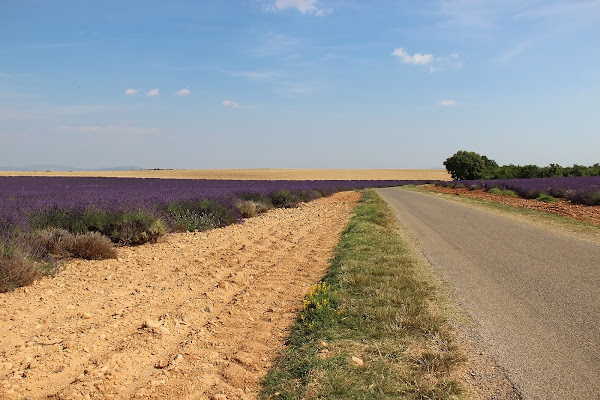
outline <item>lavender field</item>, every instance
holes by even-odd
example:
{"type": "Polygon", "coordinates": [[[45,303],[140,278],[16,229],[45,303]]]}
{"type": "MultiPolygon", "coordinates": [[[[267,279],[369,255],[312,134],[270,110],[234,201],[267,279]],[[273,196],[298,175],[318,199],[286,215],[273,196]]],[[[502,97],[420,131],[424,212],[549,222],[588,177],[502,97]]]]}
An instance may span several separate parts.
{"type": "Polygon", "coordinates": [[[408,184],[420,184],[424,181],[257,181],[114,178],[36,177],[0,177],[0,227],[4,233],[35,228],[41,215],[50,216],[60,214],[81,215],[90,210],[103,210],[108,212],[123,213],[141,211],[169,219],[174,206],[206,202],[222,208],[228,208],[232,216],[236,219],[240,217],[239,211],[234,205],[241,200],[255,200],[267,202],[274,207],[291,206],[300,201],[309,200],[343,190],[361,189],[371,187],[398,186],[408,184]]]}
{"type": "Polygon", "coordinates": [[[558,198],[563,198],[572,202],[592,206],[600,205],[600,176],[585,176],[581,177],[566,177],[544,178],[516,179],[480,180],[465,180],[441,183],[447,186],[474,188],[482,188],[488,191],[493,188],[497,188],[501,190],[512,190],[521,197],[530,198],[537,198],[543,194],[552,196],[558,198]]]}
{"type": "Polygon", "coordinates": [[[67,257],[98,259],[116,257],[114,245],[136,245],[155,241],[167,232],[201,231],[228,225],[277,207],[296,207],[300,202],[308,201],[340,191],[358,189],[426,183],[422,181],[346,181],[260,181],[71,177],[0,177],[0,292],[27,284],[40,275],[40,269],[46,272],[56,271],[57,260],[67,257]]]}

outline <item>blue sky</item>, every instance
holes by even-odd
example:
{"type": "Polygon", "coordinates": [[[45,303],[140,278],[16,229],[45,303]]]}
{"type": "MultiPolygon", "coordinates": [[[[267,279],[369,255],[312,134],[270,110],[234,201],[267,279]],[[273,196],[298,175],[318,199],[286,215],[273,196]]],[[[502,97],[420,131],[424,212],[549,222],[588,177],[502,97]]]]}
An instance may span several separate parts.
{"type": "Polygon", "coordinates": [[[61,1],[0,0],[0,165],[56,164],[87,168],[133,165],[146,168],[420,168],[441,167],[444,159],[461,149],[479,152],[503,164],[592,164],[600,161],[600,0],[461,0],[413,1],[297,0],[115,1],[111,0],[61,1]]]}

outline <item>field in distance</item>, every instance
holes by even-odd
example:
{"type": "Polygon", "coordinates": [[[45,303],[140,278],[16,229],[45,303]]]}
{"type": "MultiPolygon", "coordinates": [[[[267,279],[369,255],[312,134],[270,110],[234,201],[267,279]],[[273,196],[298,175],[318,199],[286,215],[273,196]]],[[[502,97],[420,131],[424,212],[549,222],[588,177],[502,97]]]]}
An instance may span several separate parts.
{"type": "Polygon", "coordinates": [[[164,170],[155,170],[109,171],[0,171],[0,176],[63,176],[86,177],[111,177],[134,178],[206,179],[245,180],[442,180],[447,181],[452,179],[446,170],[438,169],[202,169],[164,170]]]}

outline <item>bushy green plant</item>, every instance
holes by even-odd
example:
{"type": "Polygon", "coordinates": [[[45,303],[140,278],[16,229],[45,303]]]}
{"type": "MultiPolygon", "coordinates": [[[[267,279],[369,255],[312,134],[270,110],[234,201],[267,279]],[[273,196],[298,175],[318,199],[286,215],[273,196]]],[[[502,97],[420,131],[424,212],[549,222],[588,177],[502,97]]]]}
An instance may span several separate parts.
{"type": "Polygon", "coordinates": [[[297,206],[299,202],[297,198],[290,191],[286,190],[279,190],[271,195],[271,201],[274,207],[281,208],[292,208],[297,206]]]}
{"type": "Polygon", "coordinates": [[[196,202],[176,202],[169,205],[167,211],[173,230],[194,231],[201,231],[226,226],[235,222],[236,218],[232,209],[219,202],[206,199],[196,202]]]}
{"type": "Polygon", "coordinates": [[[303,301],[303,307],[299,317],[302,323],[299,326],[309,331],[319,328],[321,324],[330,322],[337,313],[336,308],[339,302],[336,292],[326,282],[322,282],[312,286],[310,291],[303,301]]]}
{"type": "Polygon", "coordinates": [[[123,214],[118,224],[111,226],[111,230],[109,236],[113,242],[128,245],[135,245],[156,242],[159,237],[163,236],[166,232],[166,228],[163,222],[157,217],[143,210],[137,210],[123,214]]]}
{"type": "Polygon", "coordinates": [[[536,198],[536,200],[544,202],[549,203],[557,202],[557,199],[554,197],[548,194],[544,193],[540,193],[536,198]]]}
{"type": "Polygon", "coordinates": [[[43,209],[29,215],[29,225],[34,230],[48,228],[61,228],[73,233],[81,233],[88,230],[82,218],[82,214],[75,210],[55,208],[51,208],[47,209],[43,209]]]}
{"type": "Polygon", "coordinates": [[[497,163],[493,160],[472,151],[459,150],[452,156],[446,159],[443,164],[454,180],[470,180],[485,179],[489,177],[494,169],[498,167],[497,163]]]}

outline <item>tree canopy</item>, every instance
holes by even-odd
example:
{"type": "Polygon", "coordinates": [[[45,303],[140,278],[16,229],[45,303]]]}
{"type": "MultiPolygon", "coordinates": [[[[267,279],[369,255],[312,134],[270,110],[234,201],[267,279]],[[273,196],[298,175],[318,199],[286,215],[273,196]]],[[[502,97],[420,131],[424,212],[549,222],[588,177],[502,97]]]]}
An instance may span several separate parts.
{"type": "Polygon", "coordinates": [[[522,166],[512,164],[500,166],[493,160],[485,156],[471,151],[459,150],[452,156],[446,159],[443,164],[454,180],[502,179],[523,178],[559,177],[580,176],[600,176],[600,164],[597,163],[591,166],[584,166],[575,164],[571,167],[563,167],[557,164],[551,164],[545,167],[530,164],[522,166]]]}

